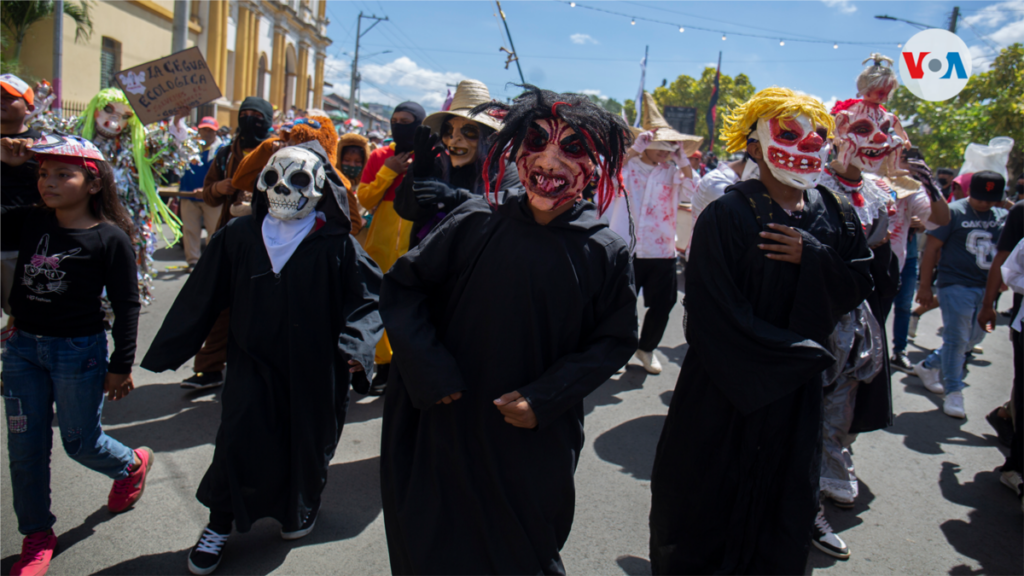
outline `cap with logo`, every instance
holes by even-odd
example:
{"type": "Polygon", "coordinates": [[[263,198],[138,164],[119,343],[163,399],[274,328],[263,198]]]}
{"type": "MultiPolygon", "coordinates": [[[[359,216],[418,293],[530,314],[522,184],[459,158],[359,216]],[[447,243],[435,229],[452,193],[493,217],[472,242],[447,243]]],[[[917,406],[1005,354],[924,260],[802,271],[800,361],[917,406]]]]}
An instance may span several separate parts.
{"type": "Polygon", "coordinates": [[[969,191],[970,197],[981,201],[992,202],[998,202],[1003,199],[1005,184],[1005,179],[999,174],[993,171],[981,171],[973,174],[970,183],[969,191]]]}
{"type": "Polygon", "coordinates": [[[34,93],[31,87],[25,82],[16,76],[8,73],[0,76],[0,87],[6,92],[16,97],[23,98],[29,106],[34,106],[34,93]]]}
{"type": "Polygon", "coordinates": [[[198,124],[198,128],[208,128],[216,130],[220,128],[218,121],[214,118],[210,116],[202,118],[198,124]]]}

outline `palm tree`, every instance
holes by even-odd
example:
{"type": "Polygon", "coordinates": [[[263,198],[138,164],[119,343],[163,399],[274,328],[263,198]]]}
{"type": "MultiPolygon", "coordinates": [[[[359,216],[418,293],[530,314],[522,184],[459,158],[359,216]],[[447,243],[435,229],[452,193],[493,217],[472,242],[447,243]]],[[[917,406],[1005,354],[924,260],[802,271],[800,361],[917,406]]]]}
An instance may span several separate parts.
{"type": "MultiPolygon", "coordinates": [[[[54,2],[50,0],[23,0],[19,1],[3,2],[0,11],[0,21],[5,29],[14,36],[15,44],[13,58],[16,62],[20,57],[21,50],[26,34],[32,25],[52,15],[54,10],[54,2]]],[[[73,1],[69,0],[63,3],[63,12],[75,22],[75,41],[88,40],[92,33],[92,25],[89,3],[85,0],[73,1]]]]}

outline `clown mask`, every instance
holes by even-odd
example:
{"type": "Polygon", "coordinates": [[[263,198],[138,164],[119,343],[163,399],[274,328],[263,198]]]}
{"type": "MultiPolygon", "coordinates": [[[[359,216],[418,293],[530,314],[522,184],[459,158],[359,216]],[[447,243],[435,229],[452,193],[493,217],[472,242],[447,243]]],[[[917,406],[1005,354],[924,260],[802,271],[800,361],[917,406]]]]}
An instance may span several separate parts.
{"type": "Polygon", "coordinates": [[[537,210],[550,211],[581,197],[582,192],[593,176],[595,168],[585,149],[581,136],[560,119],[550,118],[537,121],[530,126],[517,154],[516,163],[520,179],[526,189],[531,205],[537,210]]]}
{"type": "Polygon", "coordinates": [[[827,129],[821,126],[815,127],[807,116],[800,115],[794,118],[760,118],[757,123],[757,134],[766,163],[775,178],[785,185],[802,190],[812,188],[817,184],[829,151],[827,140],[827,129]]]}
{"type": "Polygon", "coordinates": [[[480,128],[478,123],[453,115],[446,119],[441,128],[441,135],[442,141],[449,153],[452,167],[461,167],[472,163],[476,160],[480,135],[480,128]]]}
{"type": "Polygon", "coordinates": [[[96,131],[99,135],[109,139],[113,139],[119,136],[127,126],[134,113],[129,105],[117,102],[110,102],[101,110],[96,110],[94,115],[96,131]]]}
{"type": "Polygon", "coordinates": [[[273,155],[262,172],[257,183],[257,189],[267,194],[270,215],[281,220],[296,220],[304,218],[313,210],[321,198],[326,176],[324,163],[318,155],[304,148],[288,147],[280,150],[273,155]]]}
{"type": "Polygon", "coordinates": [[[879,174],[882,166],[886,159],[903,144],[903,138],[894,134],[899,122],[894,115],[881,107],[863,102],[858,102],[836,114],[836,134],[837,160],[842,170],[852,165],[865,172],[879,174]]]}

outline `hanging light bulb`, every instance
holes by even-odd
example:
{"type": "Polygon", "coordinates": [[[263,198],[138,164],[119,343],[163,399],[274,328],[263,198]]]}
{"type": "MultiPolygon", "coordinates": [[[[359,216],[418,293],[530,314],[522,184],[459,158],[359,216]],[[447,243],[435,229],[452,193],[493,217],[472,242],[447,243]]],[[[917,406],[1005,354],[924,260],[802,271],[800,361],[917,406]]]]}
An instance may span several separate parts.
{"type": "Polygon", "coordinates": [[[636,23],[635,19],[632,19],[631,21],[631,25],[635,25],[636,23]]]}
{"type": "Polygon", "coordinates": [[[680,33],[686,32],[685,31],[684,27],[680,27],[679,30],[680,33]]]}
{"type": "Polygon", "coordinates": [[[838,49],[838,43],[835,43],[833,47],[834,49],[838,49]]]}
{"type": "Polygon", "coordinates": [[[780,40],[780,41],[779,45],[782,46],[786,45],[785,44],[784,40],[780,40]]]}
{"type": "Polygon", "coordinates": [[[726,39],[726,34],[724,33],[723,32],[722,39],[724,42],[727,38],[726,39]]]}
{"type": "Polygon", "coordinates": [[[898,49],[899,48],[901,49],[902,47],[902,43],[899,43],[898,45],[898,49]]]}
{"type": "Polygon", "coordinates": [[[570,7],[576,7],[576,3],[574,2],[570,2],[570,7]]]}

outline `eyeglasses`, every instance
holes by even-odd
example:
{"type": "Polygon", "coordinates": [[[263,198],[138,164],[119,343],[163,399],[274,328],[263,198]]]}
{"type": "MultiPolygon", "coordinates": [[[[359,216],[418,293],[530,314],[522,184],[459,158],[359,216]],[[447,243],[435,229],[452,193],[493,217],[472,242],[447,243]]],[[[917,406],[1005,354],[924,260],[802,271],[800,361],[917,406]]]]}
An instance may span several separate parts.
{"type": "MultiPolygon", "coordinates": [[[[460,134],[468,140],[479,140],[480,134],[478,127],[472,124],[465,124],[459,129],[460,134]]],[[[449,122],[445,122],[442,126],[441,131],[442,138],[452,138],[454,135],[454,128],[449,122]]]]}

